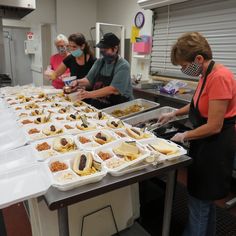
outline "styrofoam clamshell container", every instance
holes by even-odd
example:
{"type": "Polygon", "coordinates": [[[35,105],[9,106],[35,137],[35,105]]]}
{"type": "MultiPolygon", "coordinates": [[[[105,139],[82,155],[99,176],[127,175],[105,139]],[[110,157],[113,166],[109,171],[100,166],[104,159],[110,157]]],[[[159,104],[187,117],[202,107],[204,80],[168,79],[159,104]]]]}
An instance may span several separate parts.
{"type": "Polygon", "coordinates": [[[26,109],[20,110],[15,112],[15,116],[17,116],[18,121],[19,119],[28,118],[32,118],[45,115],[47,116],[49,113],[47,109],[38,108],[40,109],[24,110],[26,109]],[[36,110],[37,110],[41,112],[44,112],[40,115],[36,114],[37,115],[31,113],[35,111],[36,110]]]}
{"type": "Polygon", "coordinates": [[[62,123],[62,125],[65,131],[65,133],[74,135],[75,134],[81,133],[82,131],[76,127],[77,121],[72,121],[74,122],[70,121],[72,122],[62,123]]]}
{"type": "Polygon", "coordinates": [[[28,145],[26,146],[20,147],[12,150],[0,153],[0,173],[8,172],[13,169],[20,169],[23,167],[29,166],[37,162],[36,157],[35,159],[34,153],[30,145],[28,145]]]}
{"type": "Polygon", "coordinates": [[[91,119],[87,119],[87,121],[89,124],[89,129],[82,129],[78,128],[79,125],[79,127],[82,125],[82,121],[77,121],[76,124],[77,128],[82,132],[88,132],[98,129],[99,127],[97,124],[96,120],[91,119]]]}
{"type": "Polygon", "coordinates": [[[103,121],[103,124],[104,122],[106,128],[113,130],[116,130],[121,129],[127,127],[131,127],[130,125],[120,120],[121,119],[111,117],[110,119],[103,121]],[[117,122],[116,123],[120,121],[122,125],[118,127],[116,127],[108,125],[111,121],[112,122],[113,121],[117,122]]]}
{"type": "Polygon", "coordinates": [[[33,163],[33,164],[12,169],[6,173],[7,172],[0,172],[0,186],[1,190],[0,205],[0,209],[28,199],[33,198],[44,195],[51,184],[47,168],[39,163],[33,163]]]}
{"type": "Polygon", "coordinates": [[[62,124],[61,124],[58,122],[54,122],[52,123],[48,123],[39,125],[35,124],[31,124],[23,126],[22,129],[24,130],[25,134],[28,138],[31,141],[43,139],[57,136],[61,135],[66,134],[65,129],[62,124]],[[58,131],[61,130],[60,132],[54,133],[47,135],[43,132],[46,129],[50,129],[51,124],[52,126],[53,124],[58,131]],[[37,133],[29,134],[30,130],[33,130],[31,129],[36,129],[40,132],[37,133]]]}
{"type": "Polygon", "coordinates": [[[85,149],[89,150],[93,150],[98,147],[101,146],[106,145],[104,144],[102,145],[95,141],[95,137],[97,133],[101,132],[111,137],[111,141],[109,143],[116,141],[118,139],[119,139],[115,133],[111,131],[103,129],[104,130],[99,130],[83,133],[79,133],[81,134],[76,135],[75,140],[76,144],[82,148],[85,149]],[[79,139],[81,137],[83,137],[91,141],[84,143],[80,142],[79,139]]]}
{"type": "Polygon", "coordinates": [[[151,154],[157,154],[159,155],[158,160],[159,162],[164,161],[173,161],[177,159],[181,156],[187,154],[187,151],[181,146],[169,140],[164,139],[155,137],[155,138],[148,139],[144,140],[140,140],[140,142],[145,148],[151,152],[151,154]],[[148,144],[155,145],[153,144],[158,144],[160,141],[165,143],[168,145],[172,146],[178,150],[176,153],[170,155],[166,155],[154,150],[151,149],[153,148],[148,147],[148,144]]]}
{"type": "Polygon", "coordinates": [[[78,121],[82,120],[80,118],[80,116],[85,115],[87,115],[85,116],[89,119],[93,119],[93,115],[97,114],[95,113],[87,113],[89,114],[82,112],[78,112],[77,114],[74,110],[74,112],[63,114],[53,114],[53,118],[58,121],[62,123],[67,122],[65,123],[70,122],[78,121]],[[76,120],[70,119],[69,115],[70,117],[70,115],[74,115],[76,116],[76,120]]]}
{"type": "Polygon", "coordinates": [[[72,153],[64,155],[63,158],[59,158],[55,157],[51,159],[50,160],[49,162],[45,163],[49,169],[52,185],[62,191],[65,191],[70,190],[83,185],[100,181],[102,178],[106,176],[107,172],[106,168],[105,168],[101,162],[101,171],[96,171],[98,172],[85,176],[80,176],[73,171],[73,165],[75,158],[79,155],[85,154],[85,155],[89,153],[92,155],[94,160],[99,162],[99,160],[94,154],[94,153],[87,151],[80,151],[76,153],[72,153]],[[64,170],[53,172],[50,169],[51,162],[52,163],[56,161],[60,161],[66,164],[68,168],[64,170]],[[65,179],[64,176],[69,174],[70,175],[70,179],[65,179]]]}
{"type": "Polygon", "coordinates": [[[39,123],[39,124],[35,122],[38,118],[47,117],[48,117],[49,114],[43,114],[45,115],[33,116],[27,117],[23,117],[21,118],[17,121],[19,125],[23,126],[27,126],[32,125],[39,126],[43,124],[47,124],[56,122],[58,122],[54,120],[53,115],[51,115],[49,121],[48,121],[45,123],[39,123]],[[24,121],[28,121],[32,123],[28,123],[24,124],[24,121]]]}
{"type": "Polygon", "coordinates": [[[136,142],[136,144],[140,151],[140,155],[134,160],[130,161],[126,161],[122,158],[118,157],[113,151],[113,148],[115,148],[122,144],[123,142],[127,141],[131,141],[133,140],[126,138],[122,138],[124,139],[120,139],[114,142],[103,145],[95,149],[94,150],[95,153],[99,159],[99,160],[103,162],[105,167],[110,174],[112,175],[114,174],[115,175],[122,170],[131,166],[133,166],[141,162],[150,155],[150,152],[146,149],[138,142],[136,142]],[[104,161],[100,158],[98,154],[100,151],[105,152],[107,152],[111,154],[111,158],[108,158],[110,159],[104,161]],[[117,164],[117,166],[113,168],[110,168],[109,165],[111,162],[117,164]]]}
{"type": "Polygon", "coordinates": [[[2,152],[10,150],[23,146],[29,142],[25,134],[20,128],[15,128],[17,129],[9,129],[8,131],[0,133],[0,152],[2,152]]]}
{"type": "MultiPolygon", "coordinates": [[[[59,152],[53,149],[53,142],[57,137],[52,137],[54,138],[50,138],[43,140],[33,142],[30,144],[37,160],[42,161],[46,161],[46,160],[51,158],[55,156],[60,157],[68,153],[78,152],[79,149],[78,148],[76,144],[75,145],[75,149],[67,152],[59,152]],[[37,150],[37,145],[44,143],[45,141],[50,147],[50,148],[46,150],[40,151],[37,150]]],[[[71,135],[63,135],[59,137],[62,138],[68,138],[72,139],[74,143],[75,143],[75,137],[71,135]]]]}
{"type": "Polygon", "coordinates": [[[9,133],[11,131],[20,130],[21,128],[21,127],[16,121],[12,120],[7,120],[2,123],[0,123],[0,135],[3,135],[5,133],[9,133]]]}

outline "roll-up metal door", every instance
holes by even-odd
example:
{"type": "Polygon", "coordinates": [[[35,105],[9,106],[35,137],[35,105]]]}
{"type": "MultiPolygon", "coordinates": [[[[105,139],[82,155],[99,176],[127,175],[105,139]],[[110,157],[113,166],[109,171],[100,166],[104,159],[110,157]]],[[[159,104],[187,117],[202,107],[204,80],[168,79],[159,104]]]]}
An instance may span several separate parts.
{"type": "Polygon", "coordinates": [[[236,74],[236,0],[191,0],[189,1],[160,8],[154,10],[153,46],[152,49],[150,70],[151,74],[155,74],[185,78],[187,77],[180,71],[180,67],[174,66],[171,63],[170,58],[171,48],[172,46],[179,36],[186,32],[197,31],[203,34],[207,39],[212,49],[214,60],[223,64],[230,69],[236,74]]]}

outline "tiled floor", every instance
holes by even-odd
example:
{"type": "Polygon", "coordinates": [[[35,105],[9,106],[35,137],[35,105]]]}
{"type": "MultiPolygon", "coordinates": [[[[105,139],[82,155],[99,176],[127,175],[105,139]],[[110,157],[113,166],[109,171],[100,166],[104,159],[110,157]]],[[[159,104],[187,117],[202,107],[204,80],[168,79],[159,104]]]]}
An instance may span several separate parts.
{"type": "MultiPolygon", "coordinates": [[[[30,236],[32,235],[29,221],[25,210],[23,204],[17,204],[3,210],[3,214],[7,233],[7,236],[30,236]]],[[[230,193],[230,195],[226,198],[216,202],[217,205],[223,208],[225,208],[225,202],[234,197],[236,197],[236,193],[230,193]]],[[[183,169],[179,171],[178,176],[178,181],[184,184],[186,183],[186,173],[185,169],[183,169]]],[[[229,210],[229,211],[236,216],[236,207],[233,208],[229,210]]]]}

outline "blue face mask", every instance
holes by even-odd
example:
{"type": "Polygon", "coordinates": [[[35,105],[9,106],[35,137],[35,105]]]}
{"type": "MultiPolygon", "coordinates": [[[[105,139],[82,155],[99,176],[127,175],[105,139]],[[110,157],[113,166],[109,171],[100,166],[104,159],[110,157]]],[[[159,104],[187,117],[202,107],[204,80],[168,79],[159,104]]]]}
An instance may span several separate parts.
{"type": "Polygon", "coordinates": [[[83,53],[83,51],[79,48],[73,51],[71,51],[72,56],[76,57],[80,57],[83,53]]]}

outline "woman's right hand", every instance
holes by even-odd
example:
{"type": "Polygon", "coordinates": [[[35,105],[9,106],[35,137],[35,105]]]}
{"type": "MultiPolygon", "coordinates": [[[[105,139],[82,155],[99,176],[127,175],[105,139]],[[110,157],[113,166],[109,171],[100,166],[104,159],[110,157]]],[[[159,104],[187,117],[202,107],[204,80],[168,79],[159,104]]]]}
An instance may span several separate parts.
{"type": "Polygon", "coordinates": [[[176,116],[175,113],[176,112],[170,112],[168,113],[164,113],[159,117],[158,122],[158,123],[163,124],[167,123],[171,120],[176,116]]]}

